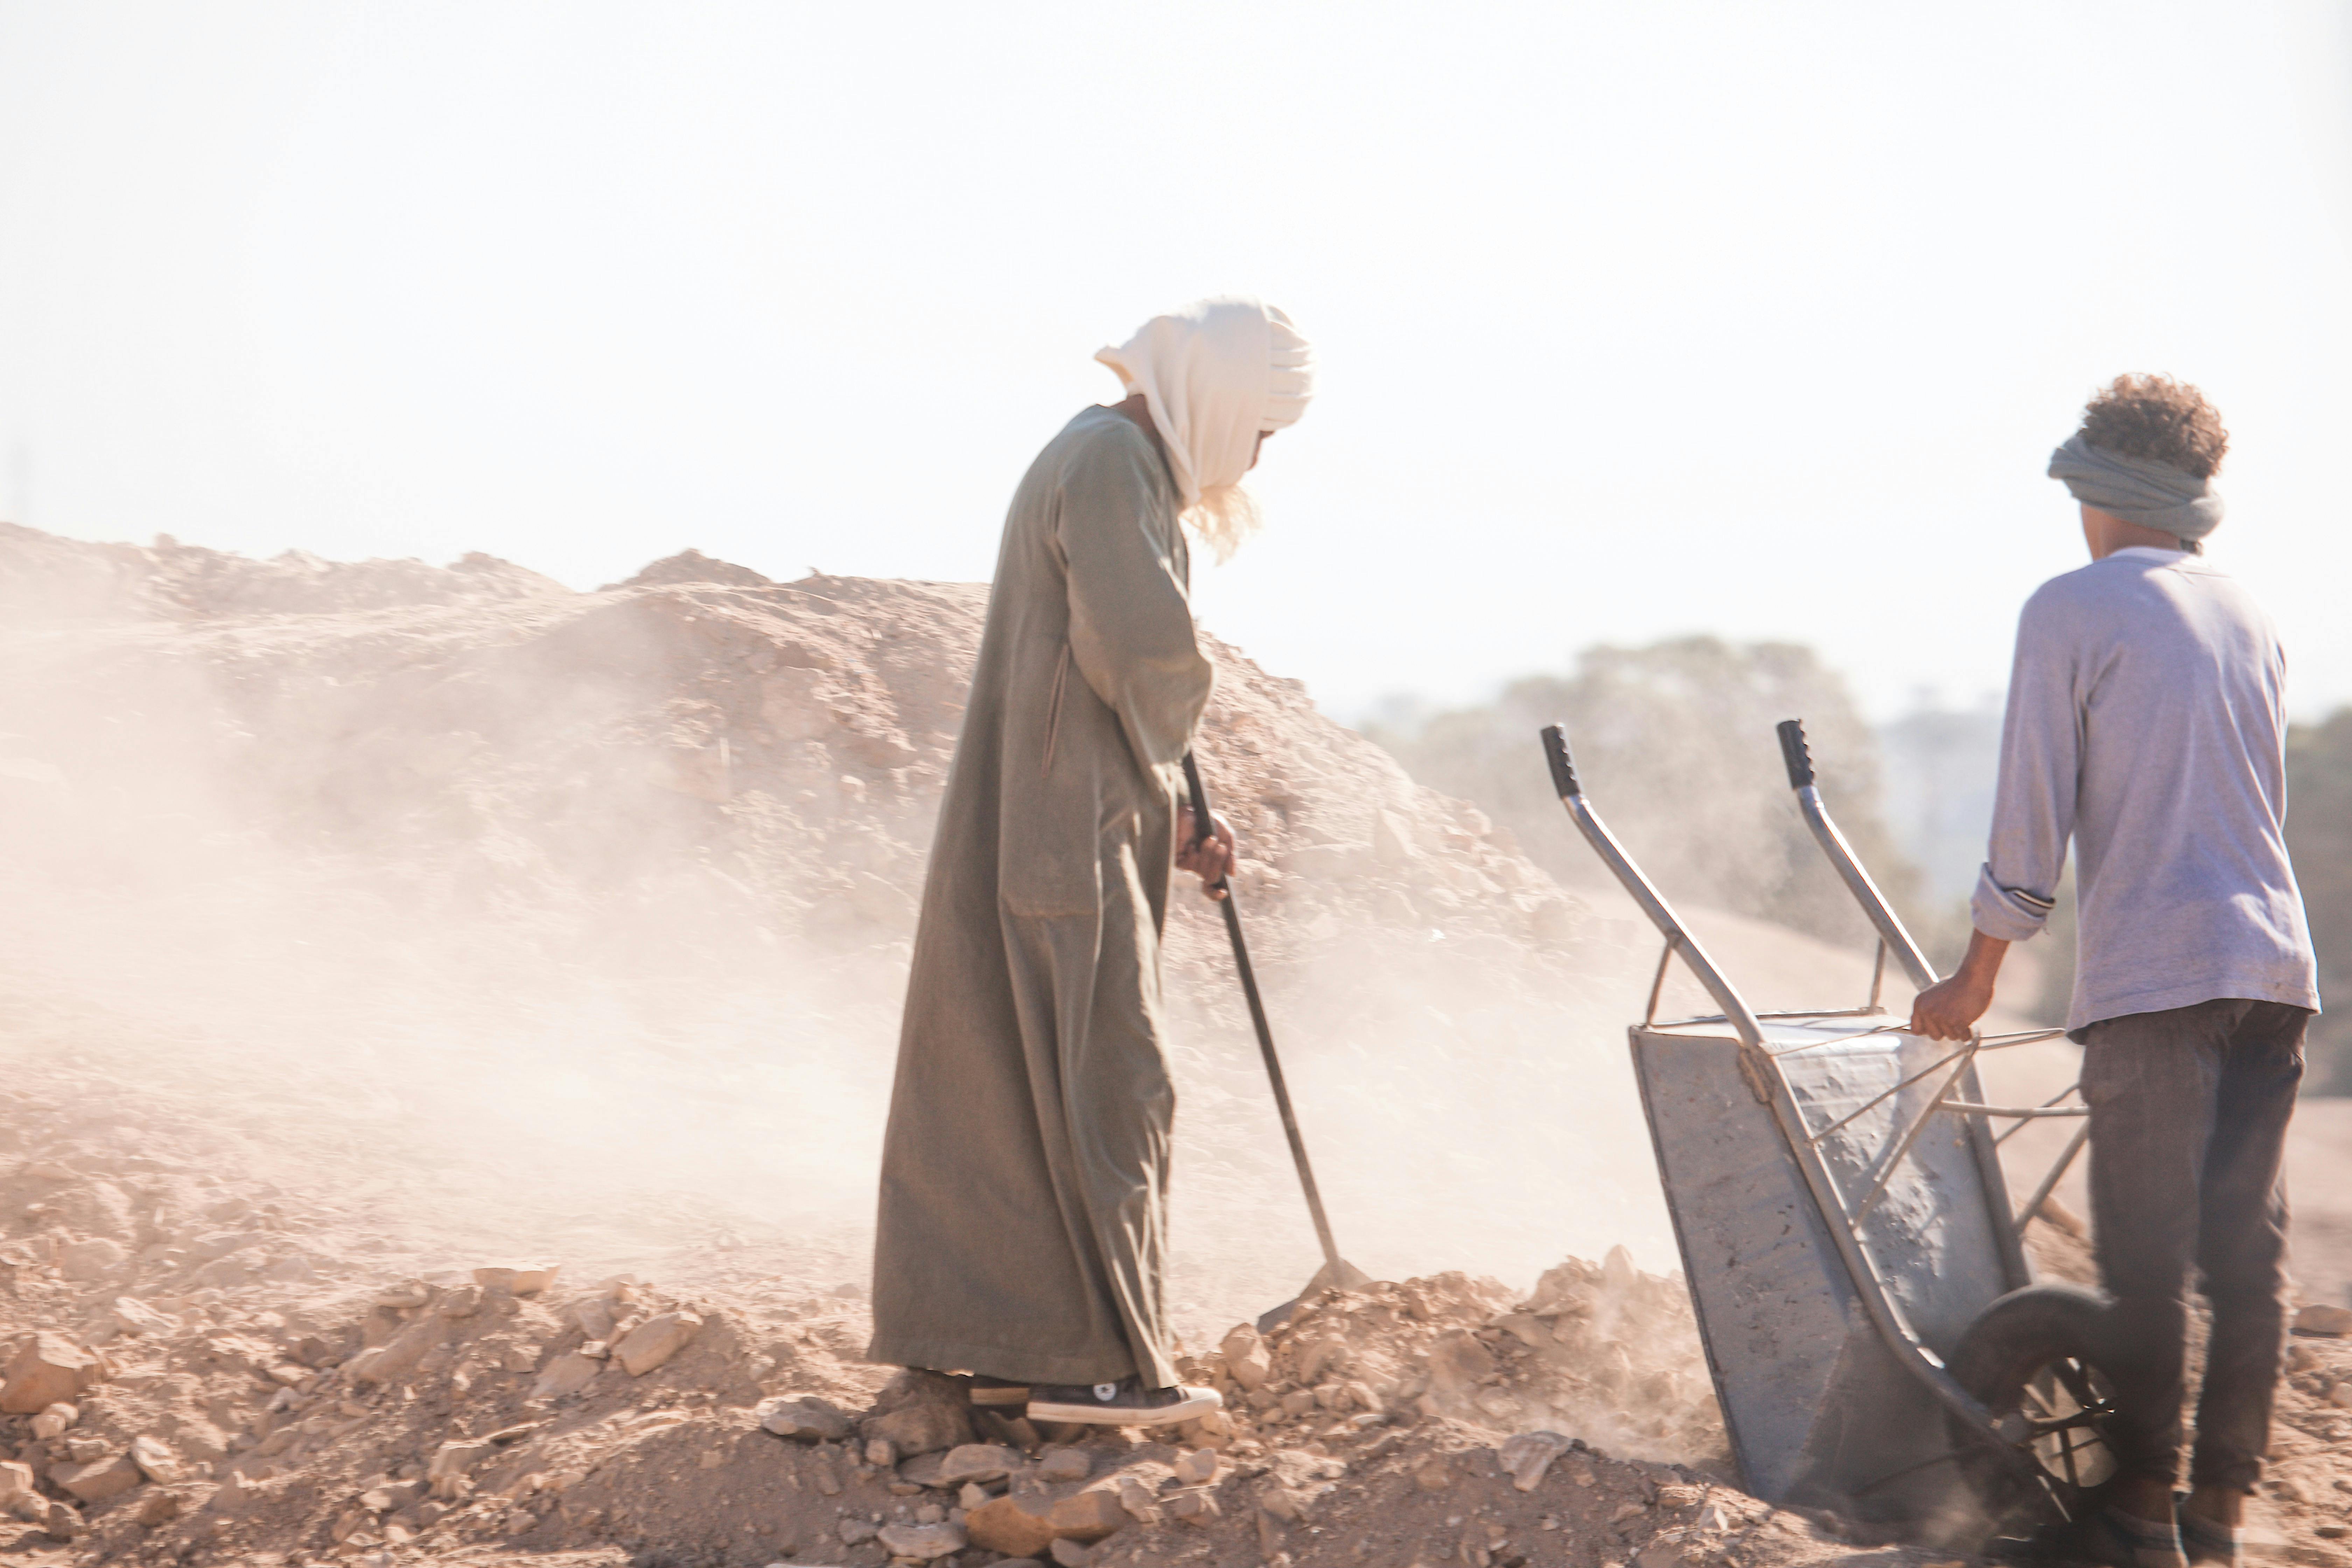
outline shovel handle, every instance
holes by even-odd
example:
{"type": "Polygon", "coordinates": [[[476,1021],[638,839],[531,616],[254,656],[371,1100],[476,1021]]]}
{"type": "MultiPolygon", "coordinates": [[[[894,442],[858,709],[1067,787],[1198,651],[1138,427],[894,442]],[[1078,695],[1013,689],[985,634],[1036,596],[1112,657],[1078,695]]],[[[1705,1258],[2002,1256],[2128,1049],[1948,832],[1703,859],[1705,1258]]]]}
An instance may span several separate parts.
{"type": "MultiPolygon", "coordinates": [[[[1181,763],[1194,821],[1194,833],[1191,847],[1197,848],[1207,841],[1213,833],[1213,820],[1207,802],[1205,789],[1193,754],[1188,750],[1181,763]]],[[[1228,878],[1222,875],[1216,882],[1209,885],[1212,889],[1228,889],[1228,878]]]]}
{"type": "MultiPolygon", "coordinates": [[[[1236,969],[1278,1115],[1292,1156],[1320,1248],[1335,1279],[1340,1278],[1348,1267],[1340,1259],[1295,1113],[1251,962],[1237,908],[1224,878],[1213,886],[1228,890],[1220,904],[1236,969]]],[[[1211,818],[1205,791],[1196,762],[1189,750],[1181,762],[1195,821],[1196,845],[1209,837],[1211,818]]]]}

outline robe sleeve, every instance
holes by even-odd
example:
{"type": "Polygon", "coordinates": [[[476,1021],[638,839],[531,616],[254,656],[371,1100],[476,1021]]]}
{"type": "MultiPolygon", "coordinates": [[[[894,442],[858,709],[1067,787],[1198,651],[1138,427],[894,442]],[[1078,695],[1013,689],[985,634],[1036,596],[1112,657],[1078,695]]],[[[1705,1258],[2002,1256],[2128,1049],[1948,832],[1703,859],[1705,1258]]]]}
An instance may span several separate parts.
{"type": "Polygon", "coordinates": [[[1213,681],[1213,666],[1199,648],[1172,531],[1176,529],[1165,476],[1147,441],[1105,440],[1089,441],[1065,473],[1056,538],[1066,571],[1070,646],[1078,671],[1091,689],[1118,716],[1132,752],[1146,771],[1179,762],[1188,748],[1213,681]]]}

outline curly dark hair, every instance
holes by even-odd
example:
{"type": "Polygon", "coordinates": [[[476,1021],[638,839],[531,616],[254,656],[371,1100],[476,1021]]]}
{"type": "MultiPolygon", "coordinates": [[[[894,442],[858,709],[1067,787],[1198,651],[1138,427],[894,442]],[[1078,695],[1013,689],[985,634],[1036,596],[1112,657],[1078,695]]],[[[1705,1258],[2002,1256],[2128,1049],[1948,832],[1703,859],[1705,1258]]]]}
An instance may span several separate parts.
{"type": "Polygon", "coordinates": [[[2217,472],[2228,448],[2229,437],[2219,415],[2197,387],[2158,374],[2122,374],[2095,395],[2085,406],[2080,436],[2088,444],[2114,453],[2165,463],[2202,480],[2217,472]]]}

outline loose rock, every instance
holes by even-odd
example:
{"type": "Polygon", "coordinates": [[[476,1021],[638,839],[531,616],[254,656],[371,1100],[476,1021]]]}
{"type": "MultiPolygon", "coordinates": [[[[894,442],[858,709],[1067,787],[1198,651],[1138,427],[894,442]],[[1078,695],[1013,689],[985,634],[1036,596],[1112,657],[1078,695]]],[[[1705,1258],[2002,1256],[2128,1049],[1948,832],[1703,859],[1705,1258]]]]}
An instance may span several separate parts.
{"type": "Polygon", "coordinates": [[[142,1484],[143,1478],[139,1468],[128,1454],[116,1454],[53,1469],[48,1477],[51,1482],[86,1503],[100,1502],[131,1491],[142,1484]]]}
{"type": "Polygon", "coordinates": [[[889,1525],[882,1527],[877,1533],[880,1542],[896,1556],[929,1561],[950,1555],[965,1549],[969,1542],[966,1529],[950,1522],[889,1525]]]}
{"type": "Polygon", "coordinates": [[[701,1318],[688,1311],[676,1311],[658,1314],[637,1325],[613,1347],[613,1356],[633,1378],[642,1376],[666,1363],[693,1338],[701,1326],[701,1318]]]}
{"type": "Polygon", "coordinates": [[[54,1405],[68,1403],[106,1377],[105,1364],[98,1355],[53,1332],[38,1332],[25,1342],[8,1363],[5,1385],[0,1385],[0,1414],[34,1414],[54,1405]]]}
{"type": "Polygon", "coordinates": [[[2341,1337],[2352,1334],[2352,1308],[2323,1303],[2314,1303],[2301,1308],[2294,1321],[2294,1331],[2298,1333],[2327,1337],[2341,1337]]]}

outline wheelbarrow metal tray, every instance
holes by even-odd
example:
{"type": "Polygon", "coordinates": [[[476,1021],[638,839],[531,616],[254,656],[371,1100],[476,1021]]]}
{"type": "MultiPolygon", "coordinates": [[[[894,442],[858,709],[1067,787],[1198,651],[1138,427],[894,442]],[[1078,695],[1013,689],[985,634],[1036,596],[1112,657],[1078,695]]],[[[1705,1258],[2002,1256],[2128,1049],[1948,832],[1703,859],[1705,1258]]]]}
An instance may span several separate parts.
{"type": "Polygon", "coordinates": [[[1990,1184],[1966,1117],[1932,1109],[1945,1096],[1979,1100],[1973,1071],[1932,1070],[1954,1047],[1884,1029],[1885,1017],[1826,1016],[1764,1021],[1765,1045],[1813,1134],[1844,1213],[1825,1215],[1771,1110],[1756,1099],[1740,1069],[1738,1036],[1721,1019],[1635,1026],[1631,1032],[1633,1060],[1664,1186],[1734,1455],[1750,1490],[1769,1500],[1843,1508],[1869,1515],[1912,1513],[1951,1477],[1936,1473],[1954,1447],[1946,1406],[1875,1328],[1828,1225],[1845,1224],[1885,1184],[1854,1230],[1899,1322],[1915,1341],[1942,1356],[1985,1306],[2022,1280],[2004,1250],[2006,1194],[1990,1184]],[[1905,1151],[1906,1132],[1925,1114],[1934,1120],[1905,1151]]]}

